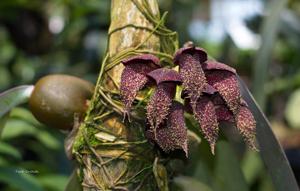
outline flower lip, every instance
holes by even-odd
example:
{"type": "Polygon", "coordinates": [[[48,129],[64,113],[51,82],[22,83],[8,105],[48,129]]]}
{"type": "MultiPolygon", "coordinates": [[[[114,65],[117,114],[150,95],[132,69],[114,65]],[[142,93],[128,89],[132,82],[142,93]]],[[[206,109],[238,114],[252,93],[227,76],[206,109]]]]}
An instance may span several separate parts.
{"type": "Polygon", "coordinates": [[[157,66],[158,67],[160,67],[159,60],[160,62],[159,58],[151,54],[141,54],[143,55],[134,56],[122,61],[122,64],[125,66],[132,63],[138,63],[136,62],[146,63],[150,61],[151,62],[157,66]]]}
{"type": "Polygon", "coordinates": [[[154,70],[148,73],[147,76],[151,78],[155,81],[157,85],[163,82],[173,82],[177,84],[180,84],[182,82],[179,73],[174,70],[165,68],[160,68],[155,70],[154,70]]]}
{"type": "Polygon", "coordinates": [[[231,72],[235,74],[236,74],[236,70],[233,68],[227,65],[216,61],[209,60],[205,62],[202,66],[203,70],[207,71],[208,70],[223,70],[231,72]]]}
{"type": "Polygon", "coordinates": [[[197,47],[193,47],[194,46],[190,47],[185,47],[178,49],[174,56],[174,63],[177,64],[179,63],[179,59],[181,55],[185,53],[192,54],[198,54],[200,59],[200,63],[202,63],[206,61],[207,59],[207,54],[205,50],[201,48],[197,47]]]}

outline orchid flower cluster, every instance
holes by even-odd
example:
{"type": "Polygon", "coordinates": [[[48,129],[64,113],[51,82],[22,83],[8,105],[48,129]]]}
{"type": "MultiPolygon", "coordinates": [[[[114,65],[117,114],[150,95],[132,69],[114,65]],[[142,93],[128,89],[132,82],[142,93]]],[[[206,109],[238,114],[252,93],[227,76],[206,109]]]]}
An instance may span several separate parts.
{"type": "Polygon", "coordinates": [[[174,57],[174,64],[179,65],[179,72],[161,66],[157,57],[150,54],[146,54],[132,57],[122,62],[125,67],[122,73],[121,80],[120,92],[124,106],[124,116],[129,115],[132,105],[139,91],[147,86],[155,86],[155,91],[148,102],[146,107],[147,121],[150,127],[146,129],[145,135],[152,141],[156,143],[163,151],[168,152],[178,149],[183,151],[187,154],[188,150],[187,141],[187,129],[185,123],[184,112],[188,112],[192,114],[199,124],[200,129],[204,136],[210,145],[212,153],[214,153],[214,148],[219,135],[219,122],[227,122],[234,123],[239,131],[243,136],[250,147],[255,149],[255,133],[256,123],[254,118],[246,103],[241,97],[236,71],[230,66],[214,61],[208,60],[206,51],[201,48],[195,47],[185,47],[178,50],[174,57]],[[182,86],[183,91],[181,96],[184,100],[184,104],[174,100],[177,86],[182,86]]]}

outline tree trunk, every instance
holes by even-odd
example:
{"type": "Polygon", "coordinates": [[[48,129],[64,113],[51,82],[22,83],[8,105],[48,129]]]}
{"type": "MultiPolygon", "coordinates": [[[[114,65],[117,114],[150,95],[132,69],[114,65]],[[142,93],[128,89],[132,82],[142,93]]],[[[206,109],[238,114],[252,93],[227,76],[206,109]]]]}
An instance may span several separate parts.
{"type": "Polygon", "coordinates": [[[156,0],[143,1],[141,0],[111,0],[111,24],[109,29],[108,50],[107,54],[102,64],[94,95],[91,101],[87,115],[84,121],[80,126],[73,147],[73,153],[79,165],[78,175],[82,183],[83,190],[167,190],[166,179],[166,170],[158,163],[155,148],[144,138],[145,120],[140,121],[134,120],[130,123],[126,121],[123,123],[122,108],[119,102],[119,93],[120,76],[124,66],[119,62],[130,55],[131,49],[135,47],[139,47],[134,51],[148,50],[155,51],[160,51],[160,37],[151,33],[155,26],[136,5],[142,5],[147,8],[146,12],[154,18],[159,19],[159,10],[156,0]]]}

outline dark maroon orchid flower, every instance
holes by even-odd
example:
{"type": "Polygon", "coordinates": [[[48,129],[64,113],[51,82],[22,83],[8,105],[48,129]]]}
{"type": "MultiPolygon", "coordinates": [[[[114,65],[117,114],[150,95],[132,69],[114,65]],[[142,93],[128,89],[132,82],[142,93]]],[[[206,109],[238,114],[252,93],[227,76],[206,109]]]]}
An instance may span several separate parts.
{"type": "Polygon", "coordinates": [[[243,136],[250,147],[255,150],[256,148],[254,143],[255,137],[255,133],[256,123],[254,118],[251,112],[248,108],[247,104],[241,97],[239,85],[235,70],[227,65],[213,61],[207,61],[203,66],[207,80],[207,82],[217,90],[220,96],[219,96],[214,99],[215,105],[215,109],[218,117],[218,121],[235,122],[238,129],[243,136]],[[225,108],[224,100],[227,106],[225,108]]]}
{"type": "Polygon", "coordinates": [[[214,87],[220,94],[225,101],[231,111],[235,114],[236,114],[239,108],[240,102],[240,91],[235,69],[232,68],[224,64],[213,61],[208,61],[202,65],[205,72],[206,80],[207,78],[207,83],[214,87]]]}
{"type": "Polygon", "coordinates": [[[121,93],[122,100],[125,106],[124,112],[124,116],[128,115],[129,118],[129,115],[130,109],[135,98],[139,90],[140,90],[145,86],[149,79],[146,75],[150,72],[160,67],[159,64],[159,59],[156,57],[152,55],[148,54],[132,57],[122,62],[125,67],[122,73],[121,78],[120,95],[121,93]]]}
{"type": "Polygon", "coordinates": [[[255,131],[256,123],[254,118],[246,103],[242,100],[236,72],[234,69],[227,65],[214,61],[208,61],[206,52],[203,49],[195,47],[185,47],[177,51],[174,58],[174,62],[179,65],[179,73],[174,70],[165,68],[160,68],[157,57],[150,55],[144,55],[133,57],[123,62],[125,66],[121,79],[121,94],[125,107],[125,115],[129,112],[132,104],[138,92],[147,84],[155,84],[156,88],[147,105],[147,120],[150,126],[146,131],[147,137],[159,145],[163,151],[168,152],[177,149],[182,149],[187,155],[187,131],[184,121],[184,110],[193,114],[200,125],[201,130],[210,145],[212,153],[214,153],[214,148],[218,138],[219,128],[219,122],[226,122],[235,123],[237,128],[251,148],[255,149],[255,131]],[[176,95],[176,85],[182,85],[183,89],[182,98],[185,99],[185,106],[173,100],[176,95]]]}
{"type": "Polygon", "coordinates": [[[157,143],[163,151],[168,152],[178,149],[182,149],[186,154],[186,157],[188,152],[187,141],[187,129],[185,125],[184,116],[184,108],[182,104],[178,102],[174,101],[173,100],[170,110],[170,114],[169,114],[165,123],[161,125],[163,127],[158,128],[155,136],[155,134],[154,129],[148,129],[146,132],[146,136],[151,140],[157,143]]]}
{"type": "Polygon", "coordinates": [[[125,68],[122,74],[121,85],[121,93],[127,113],[136,95],[141,88],[145,86],[147,82],[153,82],[156,86],[156,88],[148,103],[146,108],[147,112],[147,118],[151,128],[145,132],[148,138],[156,143],[166,152],[168,152],[177,149],[182,149],[187,155],[187,131],[184,120],[184,110],[182,104],[175,101],[173,101],[176,91],[176,86],[181,83],[181,79],[179,73],[172,69],[162,68],[157,69],[157,61],[151,56],[147,55],[135,57],[123,62],[125,68]],[[149,62],[155,64],[149,66],[149,62]]]}
{"type": "Polygon", "coordinates": [[[212,153],[214,153],[214,149],[218,136],[219,127],[218,126],[219,117],[215,106],[212,99],[217,91],[213,87],[208,84],[206,84],[203,90],[202,95],[197,101],[196,104],[196,108],[192,109],[190,98],[186,97],[185,92],[182,97],[185,98],[185,110],[190,113],[193,114],[200,125],[201,130],[204,135],[205,139],[209,142],[211,149],[212,153]]]}
{"type": "Polygon", "coordinates": [[[169,113],[169,109],[171,105],[176,92],[176,85],[182,82],[179,74],[174,70],[169,69],[165,68],[160,68],[148,73],[147,77],[148,76],[154,80],[157,86],[155,91],[147,105],[147,118],[151,128],[154,129],[154,135],[156,132],[156,130],[163,121],[167,116],[169,113]]]}
{"type": "Polygon", "coordinates": [[[218,135],[218,122],[236,122],[237,127],[251,147],[254,148],[255,126],[255,121],[250,111],[241,101],[240,91],[235,69],[234,69],[227,65],[214,61],[207,61],[207,55],[203,49],[195,47],[184,47],[186,48],[179,49],[175,55],[174,62],[179,65],[180,74],[183,82],[182,84],[185,91],[185,106],[190,105],[195,117],[199,123],[203,134],[210,144],[212,152],[214,152],[214,148],[218,135]],[[249,118],[245,119],[246,115],[249,118]]]}
{"type": "Polygon", "coordinates": [[[176,53],[174,59],[174,63],[179,65],[179,72],[182,79],[183,87],[191,101],[191,105],[193,109],[195,109],[197,100],[201,95],[204,88],[206,84],[206,80],[204,72],[201,65],[203,63],[207,60],[207,55],[205,51],[203,49],[194,47],[186,47],[179,49],[176,53]]]}

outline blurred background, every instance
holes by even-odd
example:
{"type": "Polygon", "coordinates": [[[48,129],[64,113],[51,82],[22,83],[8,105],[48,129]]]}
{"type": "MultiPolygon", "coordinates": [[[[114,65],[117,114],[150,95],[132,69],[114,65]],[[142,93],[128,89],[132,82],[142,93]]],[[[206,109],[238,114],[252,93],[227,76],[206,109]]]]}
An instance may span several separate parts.
{"type": "MultiPolygon", "coordinates": [[[[212,57],[231,66],[235,67],[250,89],[267,116],[278,139],[284,148],[298,181],[300,181],[300,0],[283,0],[279,3],[271,0],[159,0],[161,11],[169,11],[167,26],[178,32],[181,45],[185,42],[191,40],[198,46],[204,47],[212,57]]],[[[96,82],[101,60],[106,48],[107,35],[110,19],[110,0],[105,0],[0,0],[0,92],[18,85],[35,83],[42,76],[53,73],[61,73],[74,75],[91,81],[96,82]]],[[[1,119],[0,124],[2,131],[0,142],[0,190],[6,191],[15,190],[63,190],[66,185],[74,164],[66,159],[63,146],[64,134],[46,127],[36,121],[25,105],[12,110],[4,129],[1,119]]],[[[226,183],[234,185],[239,180],[247,185],[247,190],[273,190],[270,180],[257,153],[244,150],[224,159],[230,172],[235,167],[243,176],[243,180],[230,174],[233,180],[226,183]],[[226,162],[237,160],[241,164],[237,167],[226,162]]],[[[214,184],[226,184],[218,182],[213,184],[209,177],[227,176],[224,169],[208,171],[204,158],[202,163],[200,157],[198,167],[193,173],[193,177],[202,184],[215,188],[214,184]]],[[[233,145],[225,151],[239,150],[238,146],[233,145]]]]}

